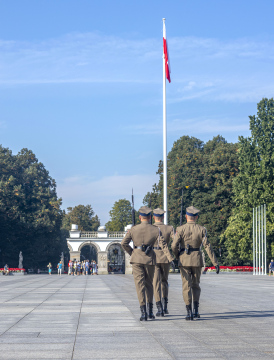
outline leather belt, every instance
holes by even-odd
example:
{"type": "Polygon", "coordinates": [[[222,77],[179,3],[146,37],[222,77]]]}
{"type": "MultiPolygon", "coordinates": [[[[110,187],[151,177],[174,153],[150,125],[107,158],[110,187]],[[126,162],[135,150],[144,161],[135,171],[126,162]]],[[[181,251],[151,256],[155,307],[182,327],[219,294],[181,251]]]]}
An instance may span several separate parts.
{"type": "Polygon", "coordinates": [[[145,250],[150,246],[148,245],[143,244],[142,246],[134,246],[135,249],[139,249],[143,251],[143,252],[147,251],[145,250]]]}
{"type": "MultiPolygon", "coordinates": [[[[189,250],[190,252],[195,251],[200,251],[200,248],[189,248],[189,250]]],[[[179,253],[179,255],[185,251],[185,248],[182,248],[179,253]]]]}

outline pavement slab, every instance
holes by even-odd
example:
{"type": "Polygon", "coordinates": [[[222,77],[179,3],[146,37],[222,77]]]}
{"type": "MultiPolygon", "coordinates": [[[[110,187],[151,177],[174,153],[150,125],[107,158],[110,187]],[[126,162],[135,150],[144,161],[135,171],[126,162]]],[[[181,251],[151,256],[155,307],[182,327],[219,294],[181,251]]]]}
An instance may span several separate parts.
{"type": "Polygon", "coordinates": [[[150,359],[274,359],[274,345],[272,340],[274,324],[274,311],[272,301],[274,294],[274,277],[237,274],[205,274],[201,278],[200,320],[194,321],[185,321],[185,306],[183,302],[181,278],[179,274],[171,274],[169,280],[169,314],[154,321],[139,322],[140,311],[132,275],[73,276],[43,275],[30,275],[18,277],[4,276],[0,277],[1,294],[0,303],[0,360],[51,359],[80,360],[150,359]]]}

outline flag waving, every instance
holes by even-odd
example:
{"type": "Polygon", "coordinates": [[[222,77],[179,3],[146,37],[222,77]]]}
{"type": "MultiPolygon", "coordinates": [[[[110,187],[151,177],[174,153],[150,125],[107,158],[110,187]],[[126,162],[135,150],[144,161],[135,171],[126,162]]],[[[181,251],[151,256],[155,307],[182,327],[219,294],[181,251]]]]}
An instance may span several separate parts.
{"type": "Polygon", "coordinates": [[[168,47],[166,37],[166,30],[165,23],[163,23],[163,52],[165,60],[165,71],[166,77],[170,84],[171,80],[170,75],[170,71],[171,73],[170,69],[169,58],[168,51],[168,47]]]}

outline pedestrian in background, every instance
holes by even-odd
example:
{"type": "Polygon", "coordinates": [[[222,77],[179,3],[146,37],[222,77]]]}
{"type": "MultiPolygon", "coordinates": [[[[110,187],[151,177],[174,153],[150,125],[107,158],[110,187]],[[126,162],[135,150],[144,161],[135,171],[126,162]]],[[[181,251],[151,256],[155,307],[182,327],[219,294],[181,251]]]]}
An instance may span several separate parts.
{"type": "Polygon", "coordinates": [[[274,277],[274,262],[272,258],[271,261],[269,265],[269,276],[271,276],[271,271],[273,274],[274,277]]]}
{"type": "Polygon", "coordinates": [[[62,271],[62,264],[60,261],[57,266],[58,271],[58,275],[60,275],[61,277],[62,271]]]}
{"type": "Polygon", "coordinates": [[[80,275],[81,264],[79,260],[77,263],[77,275],[80,275]]]}
{"type": "Polygon", "coordinates": [[[72,273],[73,267],[73,263],[70,259],[69,261],[68,266],[68,275],[71,275],[72,273]]]}
{"type": "Polygon", "coordinates": [[[4,275],[8,275],[9,273],[9,266],[6,264],[5,263],[4,270],[4,275]]]}
{"type": "Polygon", "coordinates": [[[49,273],[50,276],[52,272],[52,265],[50,261],[48,265],[47,265],[49,273]]]}
{"type": "Polygon", "coordinates": [[[77,276],[77,264],[76,260],[74,260],[73,265],[73,275],[76,276],[77,276]]]}
{"type": "Polygon", "coordinates": [[[85,274],[88,275],[89,267],[89,260],[87,259],[85,263],[85,274]]]}
{"type": "Polygon", "coordinates": [[[98,275],[97,268],[97,264],[95,260],[93,263],[93,274],[98,275]]]}

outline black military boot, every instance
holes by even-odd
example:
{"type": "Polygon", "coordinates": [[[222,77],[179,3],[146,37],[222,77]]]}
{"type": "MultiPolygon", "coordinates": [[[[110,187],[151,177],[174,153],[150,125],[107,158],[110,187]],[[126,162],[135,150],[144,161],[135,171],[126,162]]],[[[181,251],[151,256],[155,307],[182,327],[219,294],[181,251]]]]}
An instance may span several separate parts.
{"type": "Polygon", "coordinates": [[[144,306],[140,306],[141,314],[140,321],[147,321],[147,318],[146,305],[142,305],[144,306]]]}
{"type": "Polygon", "coordinates": [[[156,301],[157,310],[158,310],[156,314],[156,316],[162,316],[163,318],[164,314],[162,303],[163,302],[159,301],[157,303],[156,301]]]}
{"type": "Polygon", "coordinates": [[[169,314],[167,307],[168,302],[168,298],[163,298],[163,310],[165,314],[169,314]]]}
{"type": "Polygon", "coordinates": [[[155,317],[153,313],[153,303],[149,303],[147,304],[148,308],[148,318],[151,319],[155,319],[155,317]]]}
{"type": "Polygon", "coordinates": [[[187,315],[185,318],[185,320],[193,320],[193,316],[191,303],[190,305],[186,305],[187,315]]]}
{"type": "Polygon", "coordinates": [[[199,303],[198,301],[194,301],[193,306],[193,318],[195,319],[200,318],[200,315],[198,311],[199,303]]]}

